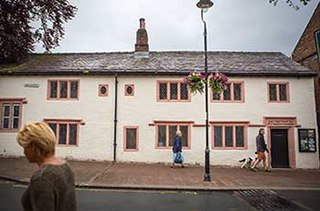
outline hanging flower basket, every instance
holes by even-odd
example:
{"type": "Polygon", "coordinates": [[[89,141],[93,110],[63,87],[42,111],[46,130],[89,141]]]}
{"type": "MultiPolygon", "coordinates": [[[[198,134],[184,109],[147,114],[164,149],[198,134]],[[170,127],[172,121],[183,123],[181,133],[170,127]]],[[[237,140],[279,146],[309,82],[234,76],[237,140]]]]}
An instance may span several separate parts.
{"type": "Polygon", "coordinates": [[[202,94],[204,92],[205,82],[205,75],[201,73],[199,73],[195,71],[192,71],[188,76],[184,78],[184,80],[188,85],[191,91],[191,93],[195,94],[197,93],[202,94]]]}
{"type": "MultiPolygon", "coordinates": [[[[184,79],[191,91],[191,93],[195,94],[197,93],[202,94],[204,91],[205,84],[206,82],[205,78],[205,74],[197,72],[198,71],[193,71],[186,77],[184,79]]],[[[220,94],[227,88],[228,77],[225,74],[216,72],[215,74],[210,74],[208,78],[209,82],[209,86],[213,93],[220,94]]]]}
{"type": "Polygon", "coordinates": [[[211,73],[209,76],[209,86],[211,89],[213,93],[217,94],[221,94],[227,87],[228,78],[225,74],[216,72],[217,73],[213,74],[211,73]]]}

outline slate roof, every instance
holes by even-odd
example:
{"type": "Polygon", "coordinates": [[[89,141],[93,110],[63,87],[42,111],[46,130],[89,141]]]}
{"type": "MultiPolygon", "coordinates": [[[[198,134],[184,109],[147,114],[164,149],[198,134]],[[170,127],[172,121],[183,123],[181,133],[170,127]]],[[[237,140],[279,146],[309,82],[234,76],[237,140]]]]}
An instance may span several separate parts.
{"type": "MultiPolygon", "coordinates": [[[[136,58],[134,52],[91,53],[75,53],[53,54],[33,54],[29,62],[16,66],[4,67],[0,67],[0,75],[70,75],[91,74],[95,75],[122,74],[152,74],[175,75],[185,75],[193,70],[204,71],[204,56],[203,52],[180,51],[181,52],[149,52],[149,58],[136,58]]],[[[208,52],[208,71],[211,72],[218,70],[228,75],[265,76],[314,76],[316,73],[297,63],[283,54],[278,52],[208,52]]]]}

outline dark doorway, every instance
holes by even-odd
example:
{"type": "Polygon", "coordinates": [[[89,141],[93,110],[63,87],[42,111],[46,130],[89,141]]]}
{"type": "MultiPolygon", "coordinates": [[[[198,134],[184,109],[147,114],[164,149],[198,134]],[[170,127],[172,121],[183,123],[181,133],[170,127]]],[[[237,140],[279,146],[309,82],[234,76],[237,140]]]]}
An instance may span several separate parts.
{"type": "Polygon", "coordinates": [[[287,168],[289,167],[288,144],[288,130],[286,129],[271,129],[271,160],[272,158],[271,164],[273,168],[287,168]]]}

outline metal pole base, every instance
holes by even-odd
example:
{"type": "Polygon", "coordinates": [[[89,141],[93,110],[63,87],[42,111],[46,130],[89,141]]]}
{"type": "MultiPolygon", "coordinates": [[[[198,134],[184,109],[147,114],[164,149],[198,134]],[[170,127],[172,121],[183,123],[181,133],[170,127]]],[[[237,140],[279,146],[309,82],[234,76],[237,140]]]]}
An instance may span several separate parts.
{"type": "Polygon", "coordinates": [[[209,173],[205,173],[204,176],[204,182],[211,182],[211,177],[209,173]]]}
{"type": "MultiPolygon", "coordinates": [[[[209,182],[211,181],[210,170],[210,151],[208,147],[208,142],[207,143],[206,141],[207,145],[205,151],[205,169],[204,180],[205,182],[209,182]]],[[[208,141],[208,137],[207,136],[207,141],[208,141]]]]}

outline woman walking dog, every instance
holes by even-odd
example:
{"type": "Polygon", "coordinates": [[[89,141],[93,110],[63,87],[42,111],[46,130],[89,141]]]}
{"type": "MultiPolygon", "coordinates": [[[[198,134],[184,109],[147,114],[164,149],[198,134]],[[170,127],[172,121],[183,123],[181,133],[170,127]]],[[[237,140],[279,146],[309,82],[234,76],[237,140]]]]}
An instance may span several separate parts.
{"type": "Polygon", "coordinates": [[[257,158],[251,167],[252,172],[253,171],[256,171],[256,166],[261,162],[259,161],[263,161],[263,165],[265,169],[265,171],[270,172],[271,170],[269,166],[269,162],[266,161],[268,161],[266,158],[265,152],[267,152],[268,153],[267,156],[269,156],[269,152],[269,151],[265,142],[264,136],[265,132],[263,128],[260,128],[259,131],[259,133],[256,138],[256,145],[257,149],[256,154],[257,152],[257,158]]]}

